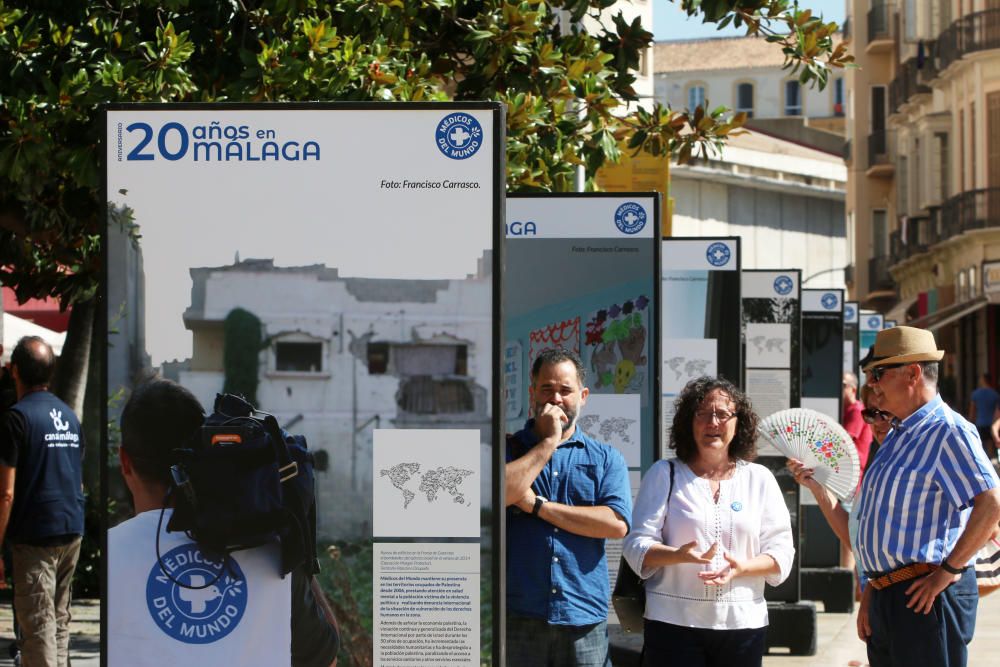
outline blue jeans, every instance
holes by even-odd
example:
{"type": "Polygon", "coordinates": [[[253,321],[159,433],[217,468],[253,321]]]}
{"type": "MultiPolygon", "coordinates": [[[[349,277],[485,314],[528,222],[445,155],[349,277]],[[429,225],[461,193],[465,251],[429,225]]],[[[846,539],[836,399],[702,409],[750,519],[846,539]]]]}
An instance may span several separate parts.
{"type": "Polygon", "coordinates": [[[942,591],[934,601],[931,612],[925,615],[906,608],[908,597],[905,592],[913,582],[902,582],[881,590],[872,590],[869,608],[869,618],[872,634],[868,642],[867,652],[871,667],[891,667],[915,665],[933,665],[937,667],[964,667],[967,662],[967,646],[973,637],[978,601],[978,592],[974,568],[969,567],[959,580],[942,591]]]}
{"type": "Polygon", "coordinates": [[[766,628],[722,630],[686,627],[645,619],[642,667],[760,667],[765,649],[766,628]]]}
{"type": "Polygon", "coordinates": [[[515,667],[611,667],[606,622],[582,626],[566,626],[549,624],[545,619],[507,615],[506,664],[515,667]]]}

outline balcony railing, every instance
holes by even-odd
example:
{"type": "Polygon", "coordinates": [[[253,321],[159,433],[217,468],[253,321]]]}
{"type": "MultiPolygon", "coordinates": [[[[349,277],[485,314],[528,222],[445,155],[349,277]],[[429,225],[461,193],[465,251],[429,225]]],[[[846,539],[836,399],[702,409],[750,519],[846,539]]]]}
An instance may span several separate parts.
{"type": "Polygon", "coordinates": [[[964,192],[947,200],[942,207],[940,214],[941,218],[937,230],[940,234],[940,240],[950,238],[971,230],[996,227],[1000,227],[1000,188],[988,188],[964,192]]]}
{"type": "Polygon", "coordinates": [[[919,94],[929,94],[931,90],[929,83],[937,74],[933,54],[936,46],[934,42],[929,42],[924,47],[925,51],[922,56],[914,57],[909,59],[901,65],[889,87],[889,102],[892,112],[898,112],[903,104],[907,103],[912,96],[919,94]]]}
{"type": "Polygon", "coordinates": [[[887,256],[877,256],[869,259],[868,264],[868,289],[870,293],[877,290],[891,290],[895,289],[895,284],[888,270],[891,259],[887,256]]]}
{"type": "Polygon", "coordinates": [[[886,166],[891,167],[889,145],[891,136],[889,131],[884,129],[871,133],[868,137],[868,168],[879,166],[886,166]]]}
{"type": "Polygon", "coordinates": [[[930,216],[924,217],[911,217],[907,218],[904,226],[890,234],[890,254],[893,264],[897,263],[914,256],[926,252],[935,241],[931,232],[932,220],[930,216]]]}
{"type": "Polygon", "coordinates": [[[989,49],[1000,48],[1000,9],[991,9],[964,16],[953,22],[941,35],[938,41],[939,49],[939,58],[938,67],[943,70],[966,54],[989,49]]]}
{"type": "Polygon", "coordinates": [[[892,39],[892,19],[894,8],[892,3],[885,2],[876,4],[869,10],[867,15],[868,31],[868,43],[883,39],[887,40],[892,39]]]}

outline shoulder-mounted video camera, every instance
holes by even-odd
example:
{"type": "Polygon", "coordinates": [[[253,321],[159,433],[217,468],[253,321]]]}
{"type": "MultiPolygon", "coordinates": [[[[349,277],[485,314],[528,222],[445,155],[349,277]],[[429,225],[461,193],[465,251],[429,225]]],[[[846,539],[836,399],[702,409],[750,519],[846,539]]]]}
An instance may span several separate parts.
{"type": "Polygon", "coordinates": [[[258,411],[242,397],[230,394],[218,394],[213,413],[207,417],[194,441],[186,448],[174,450],[176,463],[171,469],[174,510],[167,526],[168,531],[183,531],[208,553],[224,557],[237,550],[252,548],[276,541],[280,543],[282,577],[303,564],[310,575],[320,570],[315,555],[316,530],[313,461],[303,436],[293,436],[282,430],[274,416],[258,411]]]}

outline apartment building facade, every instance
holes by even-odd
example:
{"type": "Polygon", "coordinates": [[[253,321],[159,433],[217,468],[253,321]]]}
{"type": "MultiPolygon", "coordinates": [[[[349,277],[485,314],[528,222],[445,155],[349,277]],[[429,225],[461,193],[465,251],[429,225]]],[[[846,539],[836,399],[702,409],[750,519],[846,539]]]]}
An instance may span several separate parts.
{"type": "Polygon", "coordinates": [[[899,322],[932,330],[948,354],[945,359],[943,393],[964,407],[980,373],[1000,371],[997,349],[1000,332],[1000,283],[994,275],[1000,267],[1000,0],[848,0],[848,34],[858,67],[847,73],[847,141],[844,154],[848,164],[847,209],[848,227],[854,230],[853,272],[849,270],[851,297],[899,322]]]}

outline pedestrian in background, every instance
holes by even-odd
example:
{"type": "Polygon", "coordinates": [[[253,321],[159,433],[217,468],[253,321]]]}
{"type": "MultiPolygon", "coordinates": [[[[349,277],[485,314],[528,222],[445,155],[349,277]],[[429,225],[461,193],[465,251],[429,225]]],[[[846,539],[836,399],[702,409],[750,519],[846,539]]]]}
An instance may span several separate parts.
{"type": "Polygon", "coordinates": [[[969,420],[975,424],[979,432],[984,449],[991,460],[997,461],[997,447],[994,441],[991,428],[993,421],[1000,417],[1000,395],[992,385],[992,378],[988,372],[981,375],[978,387],[972,392],[969,405],[969,420]]]}

